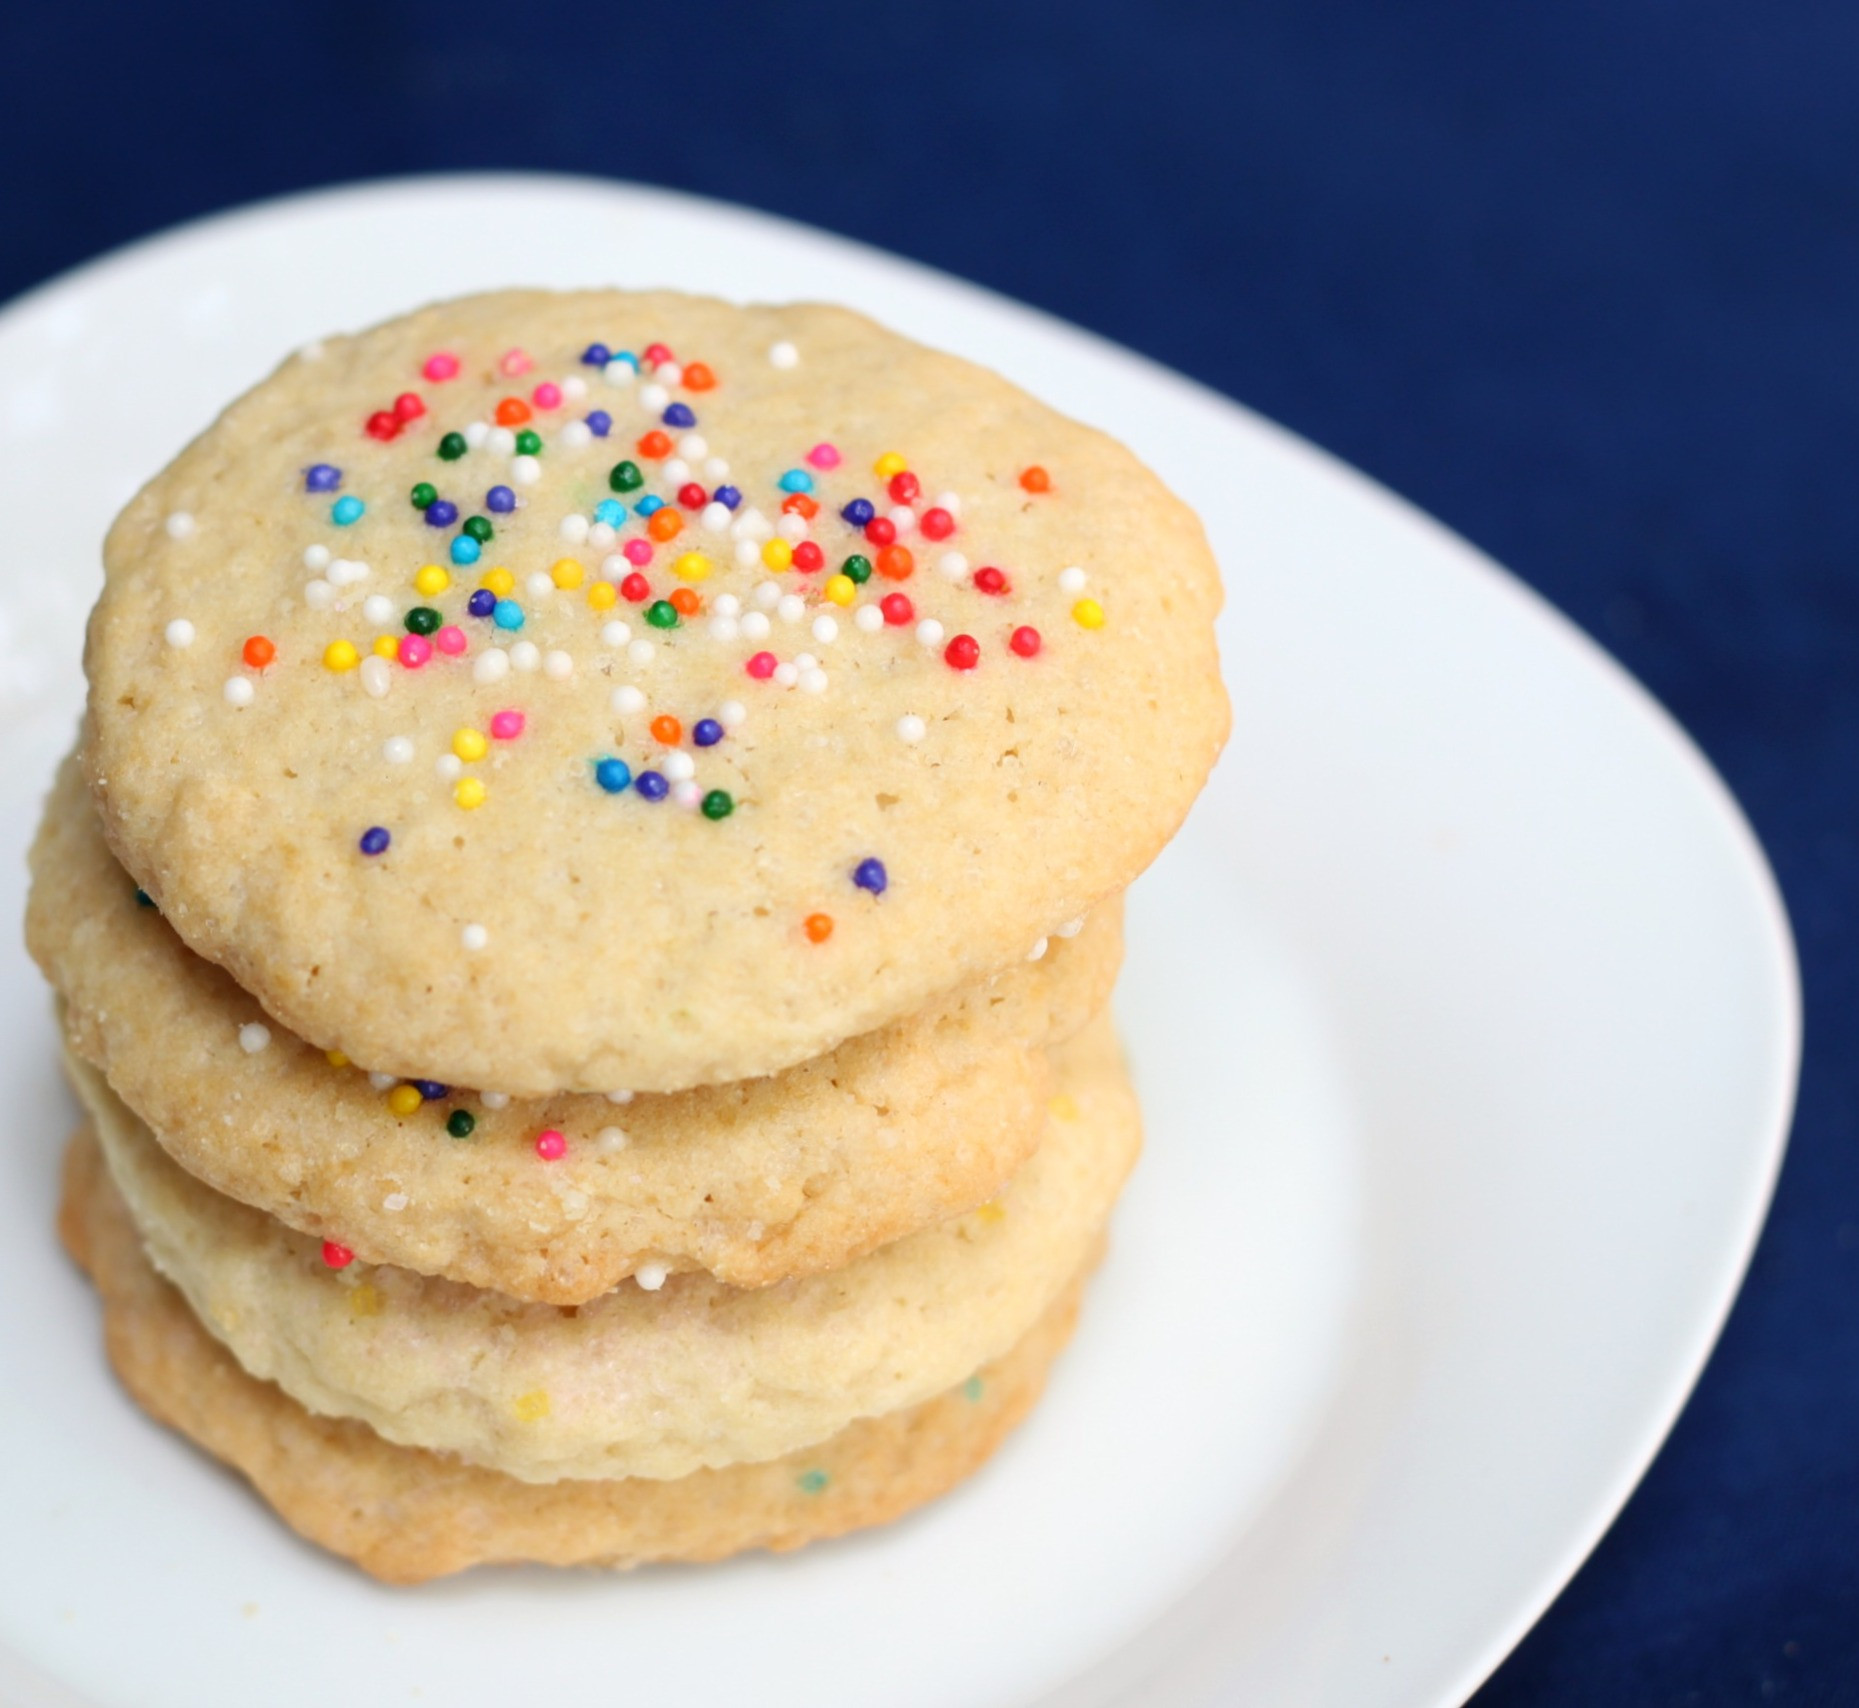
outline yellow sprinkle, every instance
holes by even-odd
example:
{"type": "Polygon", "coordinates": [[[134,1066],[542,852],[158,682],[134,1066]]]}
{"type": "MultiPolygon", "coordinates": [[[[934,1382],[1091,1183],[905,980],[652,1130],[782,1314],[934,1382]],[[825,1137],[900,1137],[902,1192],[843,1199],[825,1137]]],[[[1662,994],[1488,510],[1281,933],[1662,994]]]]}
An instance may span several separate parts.
{"type": "Polygon", "coordinates": [[[695,582],[704,580],[711,574],[712,564],[708,557],[699,552],[691,551],[680,555],[674,562],[673,569],[678,576],[687,581],[695,582]]]}
{"type": "Polygon", "coordinates": [[[440,565],[429,563],[418,570],[414,578],[414,586],[421,595],[434,596],[444,592],[450,585],[450,574],[440,565]]]}
{"type": "Polygon", "coordinates": [[[995,1225],[1005,1220],[1006,1212],[997,1199],[981,1205],[975,1212],[976,1218],[984,1225],[995,1225]]]}
{"type": "Polygon", "coordinates": [[[324,666],[332,672],[342,673],[355,669],[361,660],[357,647],[347,640],[339,640],[330,643],[326,648],[323,657],[324,666]]]}
{"type": "Polygon", "coordinates": [[[459,759],[469,762],[481,760],[488,751],[488,739],[479,731],[469,727],[461,727],[455,731],[452,741],[452,749],[459,759]]]}
{"type": "Polygon", "coordinates": [[[589,606],[596,610],[606,610],[612,608],[617,601],[618,594],[613,582],[598,580],[589,588],[588,599],[589,606]]]}
{"type": "Polygon", "coordinates": [[[377,656],[389,659],[397,657],[398,643],[395,636],[387,634],[377,636],[372,645],[372,651],[377,656]]]}
{"type": "Polygon", "coordinates": [[[419,1090],[412,1085],[403,1083],[392,1088],[385,1097],[391,1113],[403,1118],[410,1116],[420,1109],[424,1100],[419,1090]]]}
{"type": "Polygon", "coordinates": [[[1049,1111],[1056,1118],[1069,1121],[1077,1119],[1080,1111],[1075,1099],[1069,1093],[1060,1093],[1049,1100],[1049,1111]]]}
{"type": "Polygon", "coordinates": [[[585,577],[585,568],[579,561],[569,558],[564,558],[557,561],[551,568],[551,578],[557,588],[570,592],[580,587],[585,577]]]}
{"type": "Polygon", "coordinates": [[[348,1067],[350,1062],[346,1055],[339,1050],[331,1049],[326,1052],[326,1059],[331,1067],[339,1069],[348,1067]]]}
{"type": "Polygon", "coordinates": [[[776,536],[766,541],[761,550],[761,560],[767,568],[777,571],[785,571],[790,567],[792,560],[792,546],[786,539],[776,536]]]}
{"type": "Polygon", "coordinates": [[[518,1420],[526,1422],[536,1422],[548,1417],[551,1410],[550,1398],[546,1391],[538,1388],[517,1397],[513,1404],[513,1411],[518,1420]]]}
{"type": "Polygon", "coordinates": [[[514,588],[515,583],[513,573],[508,569],[499,565],[485,573],[481,579],[481,585],[501,598],[509,595],[514,588]]]}
{"type": "Polygon", "coordinates": [[[349,1313],[352,1319],[372,1318],[381,1315],[385,1307],[385,1303],[379,1291],[372,1283],[363,1281],[348,1290],[347,1300],[349,1313]]]}
{"type": "Polygon", "coordinates": [[[1089,630],[1102,629],[1106,620],[1104,610],[1097,600],[1084,599],[1077,602],[1072,609],[1072,617],[1078,625],[1089,630]]]}
{"type": "Polygon", "coordinates": [[[852,604],[857,594],[857,584],[849,577],[842,574],[836,574],[827,581],[824,589],[825,597],[832,602],[843,607],[852,604]]]}
{"type": "Polygon", "coordinates": [[[453,791],[456,804],[462,809],[471,810],[482,805],[486,797],[486,787],[481,779],[474,777],[465,777],[458,782],[453,791]]]}
{"type": "Polygon", "coordinates": [[[908,468],[907,460],[898,452],[887,452],[879,457],[874,465],[874,472],[881,478],[887,480],[899,473],[903,472],[908,468]]]}

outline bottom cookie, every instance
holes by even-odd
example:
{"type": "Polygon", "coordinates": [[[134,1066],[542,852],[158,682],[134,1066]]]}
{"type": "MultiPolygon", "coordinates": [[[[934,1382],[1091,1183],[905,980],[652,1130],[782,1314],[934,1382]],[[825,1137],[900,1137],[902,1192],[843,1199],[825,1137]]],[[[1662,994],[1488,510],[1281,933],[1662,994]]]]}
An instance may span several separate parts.
{"type": "Polygon", "coordinates": [[[655,1561],[708,1562],[751,1549],[782,1551],[894,1519],[948,1490],[979,1467],[1038,1399],[1051,1363],[1071,1335],[1085,1276],[1080,1273],[1016,1347],[960,1387],[906,1410],[854,1423],[817,1447],[763,1463],[704,1470],[678,1479],[531,1484],[429,1452],[388,1444],[361,1423],[313,1415],[272,1385],[249,1376],[151,1266],[87,1129],[68,1148],[59,1227],[63,1241],[102,1295],[107,1353],[121,1380],[144,1409],[244,1475],[293,1530],[387,1582],[409,1585],[492,1561],[623,1567],[655,1561]]]}

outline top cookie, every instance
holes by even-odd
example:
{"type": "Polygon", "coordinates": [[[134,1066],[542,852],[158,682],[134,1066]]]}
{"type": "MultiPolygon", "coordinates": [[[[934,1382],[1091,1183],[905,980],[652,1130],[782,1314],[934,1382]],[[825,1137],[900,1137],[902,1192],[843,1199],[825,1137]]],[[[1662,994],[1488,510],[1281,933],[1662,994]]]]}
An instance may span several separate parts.
{"type": "Polygon", "coordinates": [[[113,848],[187,943],[225,967],[289,1028],[372,1069],[512,1092],[666,1090],[778,1071],[1003,966],[1140,872],[1183,818],[1228,728],[1213,636],[1219,579],[1198,521],[1129,452],[981,370],[830,306],[740,307],[670,294],[508,292],[443,304],[300,354],[234,405],[131,502],[112,529],[87,649],[93,731],[85,762],[113,848]]]}

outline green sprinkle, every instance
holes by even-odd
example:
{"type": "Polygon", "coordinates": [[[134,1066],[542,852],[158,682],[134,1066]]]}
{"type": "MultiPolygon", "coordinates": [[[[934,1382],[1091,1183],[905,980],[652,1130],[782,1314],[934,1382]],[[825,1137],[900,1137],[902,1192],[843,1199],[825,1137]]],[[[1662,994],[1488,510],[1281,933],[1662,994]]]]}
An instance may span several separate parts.
{"type": "Polygon", "coordinates": [[[669,630],[679,626],[680,619],[676,608],[667,601],[660,600],[652,603],[645,612],[646,620],[652,627],[669,630]]]}
{"type": "Polygon", "coordinates": [[[872,562],[863,555],[853,554],[844,561],[841,572],[856,584],[862,585],[869,580],[873,572],[872,562]]]}
{"type": "Polygon", "coordinates": [[[489,543],[493,537],[494,531],[489,521],[481,516],[472,516],[463,523],[463,532],[481,545],[489,543]]]}
{"type": "Polygon", "coordinates": [[[442,618],[438,611],[430,607],[416,606],[407,611],[404,621],[406,629],[411,633],[423,636],[429,636],[441,626],[442,618]]]}
{"type": "Polygon", "coordinates": [[[437,501],[438,495],[437,489],[429,482],[420,482],[411,489],[410,496],[411,503],[416,509],[425,510],[437,501]]]}
{"type": "Polygon", "coordinates": [[[963,1393],[966,1399],[972,1402],[977,1402],[981,1399],[984,1389],[983,1379],[978,1375],[972,1375],[963,1386],[963,1393]]]}
{"type": "Polygon", "coordinates": [[[612,490],[624,493],[638,490],[643,484],[643,477],[636,463],[624,459],[610,470],[609,483],[612,490]]]}
{"type": "Polygon", "coordinates": [[[462,1109],[455,1109],[449,1115],[446,1122],[446,1129],[449,1135],[456,1139],[469,1138],[475,1130],[476,1119],[469,1111],[462,1109]]]}
{"type": "Polygon", "coordinates": [[[455,461],[466,455],[468,444],[464,436],[457,432],[449,432],[444,435],[439,443],[437,454],[444,460],[455,461]]]}
{"type": "Polygon", "coordinates": [[[818,1469],[811,1469],[802,1473],[797,1479],[797,1484],[802,1491],[809,1494],[817,1494],[825,1489],[829,1480],[825,1472],[818,1469]]]}
{"type": "Polygon", "coordinates": [[[706,817],[714,821],[721,820],[730,816],[734,809],[734,802],[729,793],[720,789],[709,791],[702,799],[701,810],[706,817]]]}
{"type": "Polygon", "coordinates": [[[135,889],[135,899],[138,906],[150,909],[156,909],[156,904],[150,895],[143,889],[139,887],[135,889]]]}
{"type": "Polygon", "coordinates": [[[539,434],[532,430],[526,429],[517,434],[515,440],[516,451],[520,454],[533,456],[541,451],[543,442],[539,434]]]}

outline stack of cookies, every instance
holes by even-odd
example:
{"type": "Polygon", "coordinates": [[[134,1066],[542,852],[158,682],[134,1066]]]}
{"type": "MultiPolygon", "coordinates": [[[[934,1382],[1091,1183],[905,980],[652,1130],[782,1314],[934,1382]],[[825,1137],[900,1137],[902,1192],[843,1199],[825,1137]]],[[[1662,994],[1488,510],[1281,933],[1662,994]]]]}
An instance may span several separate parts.
{"type": "Polygon", "coordinates": [[[831,307],[745,308],[669,294],[519,292],[461,300],[305,350],[238,402],[130,503],[112,531],[87,649],[90,711],[35,844],[28,942],[56,992],[85,1127],[69,1150],[62,1233],[101,1291],[111,1360],[141,1405],[244,1473],[290,1525],[383,1578],[407,1583],[489,1560],[621,1565],[787,1547],[898,1516],[971,1472],[1030,1406],[1064,1340],[1140,1138],[1137,1111],[1105,1013],[1122,952],[1121,892],[1182,822],[1228,727],[1212,634],[1219,580],[1197,520],[1126,451],[984,372],[831,307]]]}

